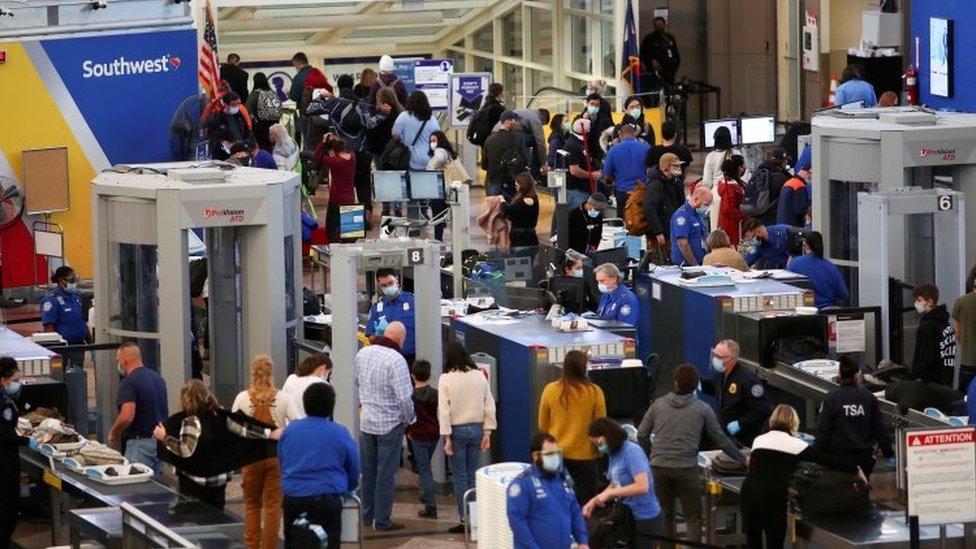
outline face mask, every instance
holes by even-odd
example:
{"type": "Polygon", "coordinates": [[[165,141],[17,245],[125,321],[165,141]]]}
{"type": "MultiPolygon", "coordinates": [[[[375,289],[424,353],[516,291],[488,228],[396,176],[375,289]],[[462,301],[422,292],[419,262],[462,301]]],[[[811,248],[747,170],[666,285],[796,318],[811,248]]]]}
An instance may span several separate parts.
{"type": "Polygon", "coordinates": [[[430,148],[432,151],[437,149],[437,142],[430,142],[430,148]]]}
{"type": "Polygon", "coordinates": [[[122,366],[122,365],[117,363],[116,368],[117,366],[117,371],[120,376],[125,377],[125,372],[122,366]]]}
{"type": "Polygon", "coordinates": [[[598,284],[598,288],[601,293],[606,294],[610,293],[612,291],[610,287],[608,285],[604,284],[598,284]]]}
{"type": "Polygon", "coordinates": [[[595,218],[599,216],[600,214],[599,210],[594,209],[592,209],[587,211],[588,216],[591,218],[595,218]]]}
{"type": "Polygon", "coordinates": [[[924,301],[916,301],[914,304],[916,311],[920,314],[925,314],[927,311],[927,307],[924,301]]]}
{"type": "Polygon", "coordinates": [[[673,177],[679,177],[683,174],[681,168],[672,168],[670,172],[673,177]]]}
{"type": "Polygon", "coordinates": [[[568,133],[567,134],[571,132],[571,124],[569,123],[564,123],[562,127],[564,133],[568,133]]]}
{"type": "Polygon", "coordinates": [[[65,289],[70,292],[75,292],[77,289],[77,283],[75,282],[70,282],[66,284],[66,288],[65,289]]]}
{"type": "Polygon", "coordinates": [[[225,144],[224,145],[223,143],[222,148],[227,154],[230,154],[231,145],[225,144]]]}
{"type": "Polygon", "coordinates": [[[544,471],[553,473],[560,472],[562,465],[562,455],[559,453],[554,453],[552,454],[546,454],[542,455],[542,463],[541,467],[544,471]]]}
{"type": "Polygon", "coordinates": [[[597,444],[597,450],[602,454],[609,454],[609,447],[607,443],[606,442],[602,442],[602,443],[597,444]]]}
{"type": "Polygon", "coordinates": [[[643,111],[639,108],[635,108],[628,111],[628,114],[634,119],[640,119],[641,116],[643,111]]]}
{"type": "Polygon", "coordinates": [[[322,379],[327,383],[331,383],[331,373],[329,373],[321,376],[322,379]]]}
{"type": "Polygon", "coordinates": [[[592,116],[597,115],[599,112],[600,108],[598,107],[592,106],[588,106],[587,109],[588,114],[592,116]]]}
{"type": "Polygon", "coordinates": [[[703,217],[707,215],[709,211],[709,206],[704,205],[697,208],[696,207],[696,212],[701,216],[703,217]]]}
{"type": "Polygon", "coordinates": [[[17,395],[20,391],[22,385],[20,381],[15,381],[17,382],[12,382],[9,386],[5,388],[6,394],[12,397],[17,395]]]}
{"type": "Polygon", "coordinates": [[[714,370],[719,373],[724,372],[724,364],[723,360],[722,360],[717,357],[712,357],[711,361],[711,365],[714,370]]]}
{"type": "Polygon", "coordinates": [[[387,297],[392,299],[398,295],[399,289],[397,284],[393,284],[389,286],[382,289],[383,294],[387,297]]]}
{"type": "Polygon", "coordinates": [[[235,115],[239,113],[239,107],[235,106],[233,106],[229,108],[229,114],[234,115],[235,115]]]}
{"type": "Polygon", "coordinates": [[[582,278],[584,273],[585,272],[581,269],[577,269],[573,271],[573,277],[578,278],[582,278]]]}

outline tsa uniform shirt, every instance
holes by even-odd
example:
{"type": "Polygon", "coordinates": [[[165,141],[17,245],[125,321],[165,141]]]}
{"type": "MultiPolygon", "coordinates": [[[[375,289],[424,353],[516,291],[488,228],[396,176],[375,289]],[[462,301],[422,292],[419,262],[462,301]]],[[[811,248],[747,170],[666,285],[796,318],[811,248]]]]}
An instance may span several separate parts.
{"type": "Polygon", "coordinates": [[[514,480],[509,486],[507,492],[507,513],[516,549],[568,549],[574,540],[579,544],[588,544],[588,535],[585,522],[574,492],[562,474],[545,475],[536,467],[532,467],[514,480]]]}
{"type": "Polygon", "coordinates": [[[780,269],[786,266],[789,256],[788,246],[790,237],[789,226],[785,225],[767,226],[768,240],[760,243],[758,248],[745,256],[746,263],[751,267],[762,269],[780,269]]]}
{"type": "Polygon", "coordinates": [[[70,344],[80,344],[85,342],[88,334],[88,328],[83,316],[84,312],[79,294],[75,292],[68,292],[61,288],[57,288],[54,292],[44,298],[41,305],[41,325],[54,324],[57,332],[70,344]]]}
{"type": "Polygon", "coordinates": [[[766,423],[771,413],[772,407],[765,392],[765,385],[752,370],[739,364],[727,375],[721,375],[702,384],[714,386],[717,393],[720,423],[726,431],[730,422],[738,421],[741,429],[737,434],[731,436],[746,446],[751,446],[755,437],[766,431],[766,423]]]}
{"type": "Polygon", "coordinates": [[[698,264],[702,264],[705,254],[704,242],[706,237],[704,222],[701,217],[687,201],[671,216],[670,228],[671,260],[676,265],[681,265],[685,260],[678,243],[678,238],[686,238],[693,254],[698,264]]]}
{"type": "Polygon", "coordinates": [[[401,350],[403,355],[407,356],[415,354],[415,309],[414,296],[410,293],[401,290],[395,299],[391,300],[384,296],[371,307],[370,314],[366,324],[365,332],[368,337],[383,332],[390,323],[398,321],[404,324],[406,331],[406,339],[401,350]]]}
{"type": "Polygon", "coordinates": [[[638,304],[636,296],[631,290],[622,284],[619,284],[613,292],[602,295],[597,310],[597,315],[602,318],[612,319],[616,321],[625,323],[636,326],[638,317],[638,304]]]}

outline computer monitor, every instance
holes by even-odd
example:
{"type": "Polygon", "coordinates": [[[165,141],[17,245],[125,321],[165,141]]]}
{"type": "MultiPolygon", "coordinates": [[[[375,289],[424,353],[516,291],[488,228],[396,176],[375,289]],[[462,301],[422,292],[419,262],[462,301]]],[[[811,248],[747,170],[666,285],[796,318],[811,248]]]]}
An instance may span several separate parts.
{"type": "Polygon", "coordinates": [[[366,230],[365,216],[365,207],[362,205],[341,205],[339,208],[339,237],[343,239],[352,238],[364,238],[366,230]]]}
{"type": "Polygon", "coordinates": [[[726,127],[731,131],[732,144],[738,146],[740,142],[739,119],[732,118],[728,119],[720,119],[706,120],[702,122],[703,147],[709,149],[714,147],[714,133],[720,127],[726,127]]]}
{"type": "Polygon", "coordinates": [[[440,170],[412,170],[409,172],[410,194],[410,200],[443,200],[445,196],[444,171],[440,170]]]}
{"type": "Polygon", "coordinates": [[[772,116],[755,116],[753,117],[743,117],[740,119],[741,141],[742,145],[775,143],[775,118],[772,116]]]}
{"type": "Polygon", "coordinates": [[[616,265],[622,272],[629,266],[630,260],[627,248],[624,246],[619,247],[603,249],[588,254],[594,268],[606,263],[611,263],[616,265]]]}
{"type": "Polygon", "coordinates": [[[374,199],[381,202],[401,202],[409,199],[407,171],[375,171],[373,174],[373,183],[374,199]]]}
{"type": "Polygon", "coordinates": [[[568,276],[559,275],[551,277],[548,282],[548,291],[566,311],[578,314],[584,312],[584,307],[586,302],[585,295],[586,290],[584,279],[568,276]]]}

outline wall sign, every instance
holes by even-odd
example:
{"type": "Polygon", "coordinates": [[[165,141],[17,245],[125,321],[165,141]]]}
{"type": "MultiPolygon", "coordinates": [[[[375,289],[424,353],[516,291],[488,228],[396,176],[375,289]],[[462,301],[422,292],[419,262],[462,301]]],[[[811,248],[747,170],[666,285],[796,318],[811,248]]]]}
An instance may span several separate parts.
{"type": "Polygon", "coordinates": [[[932,95],[949,98],[953,96],[953,46],[954,40],[953,19],[930,18],[929,47],[929,81],[930,91],[932,95]]]}
{"type": "Polygon", "coordinates": [[[908,516],[918,516],[920,525],[944,524],[976,521],[976,426],[955,429],[926,429],[910,430],[906,432],[906,465],[908,493],[908,516]]]}
{"type": "Polygon", "coordinates": [[[448,100],[449,128],[467,128],[473,115],[481,108],[488,87],[494,77],[489,73],[456,73],[450,75],[449,94],[448,100]]]}

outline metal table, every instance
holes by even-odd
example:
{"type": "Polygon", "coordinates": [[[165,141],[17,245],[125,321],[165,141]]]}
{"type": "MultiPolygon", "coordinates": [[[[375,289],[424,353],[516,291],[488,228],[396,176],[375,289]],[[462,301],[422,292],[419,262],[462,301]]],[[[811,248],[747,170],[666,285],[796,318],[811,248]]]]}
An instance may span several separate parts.
{"type": "Polygon", "coordinates": [[[739,497],[745,476],[732,476],[716,475],[708,470],[704,470],[705,496],[704,522],[705,530],[705,542],[711,545],[721,545],[725,546],[746,544],[739,502],[739,497]],[[718,518],[720,513],[726,517],[725,523],[726,527],[720,535],[718,527],[718,518]],[[728,519],[732,519],[732,523],[730,528],[728,519]]]}
{"type": "Polygon", "coordinates": [[[69,511],[68,515],[69,531],[69,542],[72,549],[80,548],[82,540],[92,540],[109,549],[122,549],[122,513],[118,507],[107,507],[105,508],[79,509],[69,511]]]}
{"type": "MultiPolygon", "coordinates": [[[[901,549],[909,546],[909,530],[905,520],[904,512],[874,510],[868,514],[846,515],[840,514],[815,517],[795,517],[796,536],[794,547],[804,549],[812,545],[834,548],[881,549],[901,549]]],[[[939,528],[935,526],[922,526],[920,530],[921,548],[961,549],[974,546],[965,544],[964,533],[961,528],[953,526],[947,527],[947,545],[941,546],[939,538],[939,528]]]]}

